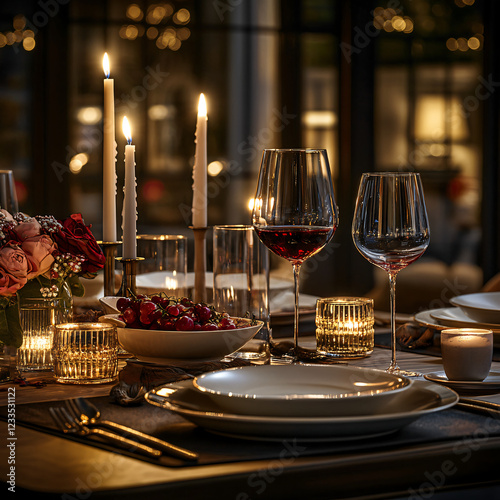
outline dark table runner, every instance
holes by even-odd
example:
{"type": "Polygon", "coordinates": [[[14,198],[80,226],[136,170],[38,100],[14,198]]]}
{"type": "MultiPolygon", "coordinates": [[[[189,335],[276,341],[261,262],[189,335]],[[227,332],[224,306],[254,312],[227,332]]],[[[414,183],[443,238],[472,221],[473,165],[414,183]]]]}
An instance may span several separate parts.
{"type": "MultiPolygon", "coordinates": [[[[270,442],[232,438],[216,435],[202,429],[170,411],[144,403],[139,406],[125,408],[113,403],[109,396],[91,399],[101,412],[102,418],[115,421],[153,435],[175,444],[200,453],[199,465],[215,464],[266,459],[276,459],[284,456],[314,456],[329,454],[356,453],[366,453],[405,447],[419,444],[444,442],[452,440],[464,442],[496,436],[500,436],[500,417],[478,415],[453,408],[423,416],[393,434],[375,438],[364,438],[352,441],[322,443],[299,441],[292,439],[279,442],[270,442]]],[[[183,466],[193,466],[192,462],[186,462],[164,455],[157,459],[151,459],[113,446],[97,440],[64,434],[57,429],[49,414],[49,407],[64,405],[60,401],[17,405],[16,410],[16,423],[52,434],[154,463],[172,467],[183,466]]],[[[7,408],[0,408],[0,419],[6,420],[7,408]]],[[[460,447],[455,446],[458,455],[460,447]]]]}

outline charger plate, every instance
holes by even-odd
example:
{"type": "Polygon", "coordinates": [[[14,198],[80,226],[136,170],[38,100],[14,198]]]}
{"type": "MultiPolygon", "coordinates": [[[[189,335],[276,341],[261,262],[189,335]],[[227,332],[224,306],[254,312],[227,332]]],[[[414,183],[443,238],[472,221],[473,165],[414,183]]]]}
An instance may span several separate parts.
{"type": "Polygon", "coordinates": [[[320,442],[353,440],[393,433],[424,415],[445,410],[454,406],[459,400],[458,394],[445,386],[425,381],[414,381],[411,387],[383,406],[375,414],[363,415],[316,417],[274,417],[226,413],[208,395],[196,389],[191,380],[164,385],[154,389],[146,394],[145,398],[148,403],[167,409],[179,415],[210,432],[245,439],[256,439],[268,441],[281,441],[285,439],[296,439],[300,441],[320,442]]]}

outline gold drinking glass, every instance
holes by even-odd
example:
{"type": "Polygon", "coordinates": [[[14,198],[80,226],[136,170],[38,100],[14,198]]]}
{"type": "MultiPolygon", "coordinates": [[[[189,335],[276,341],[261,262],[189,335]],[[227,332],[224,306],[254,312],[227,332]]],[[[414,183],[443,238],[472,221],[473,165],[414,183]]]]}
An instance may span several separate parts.
{"type": "Polygon", "coordinates": [[[94,384],[110,382],[116,378],[118,369],[118,346],[117,331],[115,325],[100,323],[66,323],[54,326],[54,338],[52,352],[54,367],[54,374],[57,382],[76,384],[94,384]]]}
{"type": "Polygon", "coordinates": [[[374,345],[374,326],[373,299],[358,297],[338,297],[334,298],[317,299],[316,310],[316,329],[317,351],[322,354],[334,357],[345,358],[354,358],[365,357],[372,353],[374,345]]]}

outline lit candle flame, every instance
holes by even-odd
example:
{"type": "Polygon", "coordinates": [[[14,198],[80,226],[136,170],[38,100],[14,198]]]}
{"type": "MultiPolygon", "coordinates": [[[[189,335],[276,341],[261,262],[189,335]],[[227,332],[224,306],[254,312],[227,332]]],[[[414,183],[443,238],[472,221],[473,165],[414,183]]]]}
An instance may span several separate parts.
{"type": "Polygon", "coordinates": [[[207,115],[207,107],[205,97],[203,93],[200,94],[198,109],[198,117],[206,117],[207,115]]]}
{"type": "Polygon", "coordinates": [[[106,78],[109,78],[110,76],[110,67],[109,60],[107,52],[105,52],[103,58],[103,68],[106,78]]]}
{"type": "Polygon", "coordinates": [[[122,125],[122,129],[125,136],[128,144],[131,144],[132,142],[131,128],[128,120],[126,116],[124,116],[122,125]]]}

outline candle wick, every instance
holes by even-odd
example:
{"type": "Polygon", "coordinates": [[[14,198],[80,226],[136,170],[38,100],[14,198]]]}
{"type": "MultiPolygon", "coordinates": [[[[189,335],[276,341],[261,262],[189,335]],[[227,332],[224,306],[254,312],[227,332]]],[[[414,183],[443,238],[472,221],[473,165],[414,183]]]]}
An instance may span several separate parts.
{"type": "Polygon", "coordinates": [[[127,140],[127,144],[130,145],[132,144],[132,138],[128,138],[127,140]]]}

